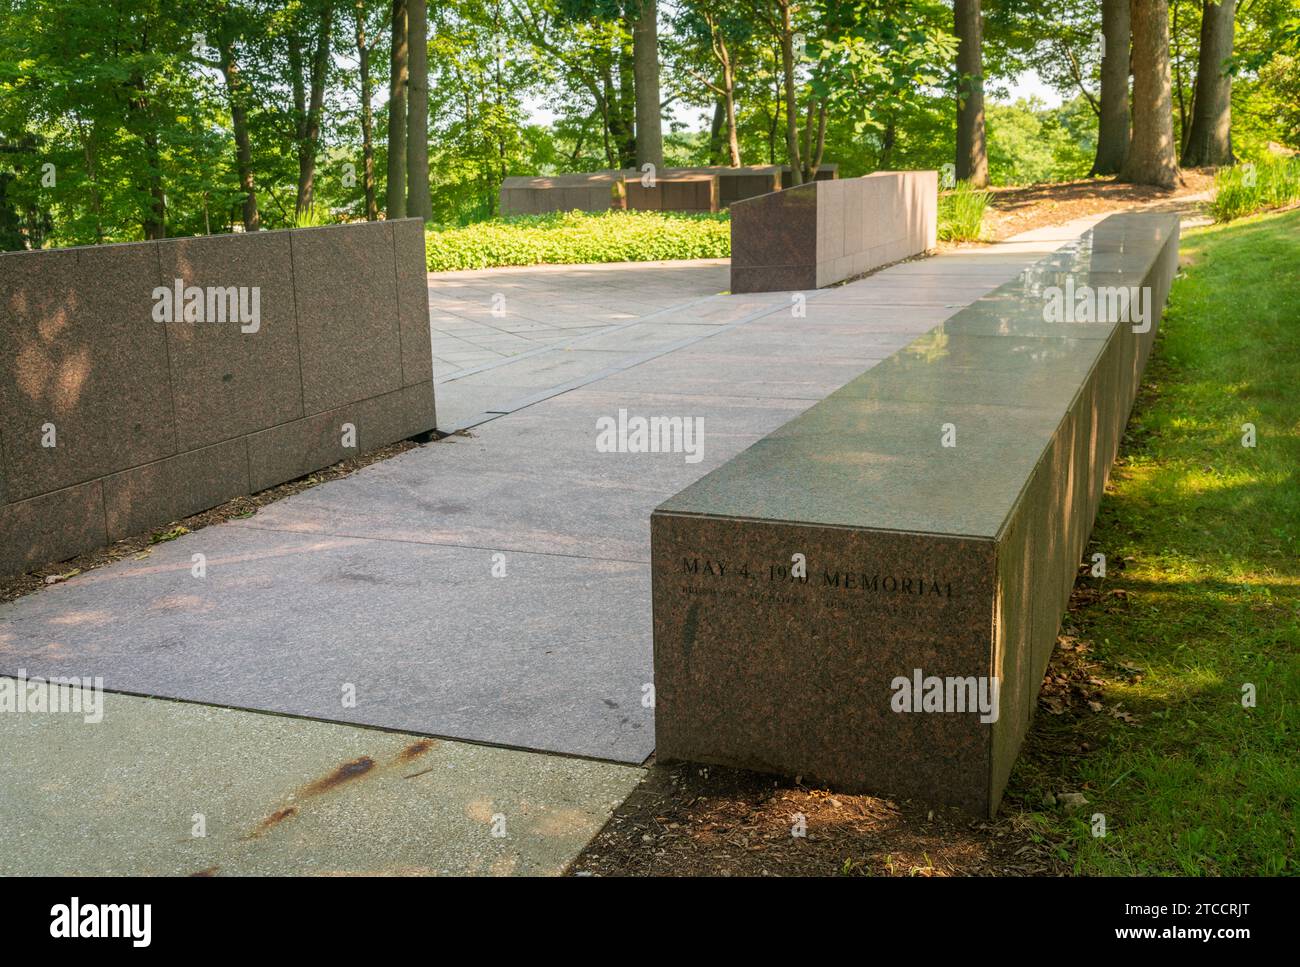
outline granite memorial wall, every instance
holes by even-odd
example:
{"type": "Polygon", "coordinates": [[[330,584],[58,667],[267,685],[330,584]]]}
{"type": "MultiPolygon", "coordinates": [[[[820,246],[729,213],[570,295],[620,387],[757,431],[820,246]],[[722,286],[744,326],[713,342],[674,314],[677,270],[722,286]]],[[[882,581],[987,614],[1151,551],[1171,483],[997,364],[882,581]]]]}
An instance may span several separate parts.
{"type": "Polygon", "coordinates": [[[60,560],[291,479],[354,455],[434,429],[435,417],[423,222],[418,218],[393,221],[0,254],[0,576],[60,560]]]}

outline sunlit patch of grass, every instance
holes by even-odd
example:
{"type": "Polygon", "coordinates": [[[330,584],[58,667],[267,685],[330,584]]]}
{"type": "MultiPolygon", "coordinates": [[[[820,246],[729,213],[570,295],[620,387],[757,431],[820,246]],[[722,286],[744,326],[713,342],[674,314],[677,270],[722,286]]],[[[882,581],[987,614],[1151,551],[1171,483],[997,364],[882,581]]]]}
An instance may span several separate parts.
{"type": "Polygon", "coordinates": [[[1069,633],[1089,643],[1105,706],[1120,706],[1132,720],[1101,713],[1063,719],[1040,715],[1032,742],[1086,740],[1086,754],[1034,762],[1016,774],[1022,802],[1037,803],[1045,791],[1081,790],[1090,802],[1079,814],[1045,811],[1043,831],[1078,872],[1097,874],[1296,874],[1296,792],[1300,787],[1300,421],[1300,323],[1294,307],[1300,285],[1300,212],[1247,219],[1187,234],[1183,244],[1185,275],[1176,282],[1141,398],[1095,526],[1092,549],[1122,563],[1102,579],[1083,578],[1081,586],[1096,590],[1095,600],[1066,616],[1069,633]],[[1256,424],[1256,446],[1242,446],[1242,422],[1256,424]],[[1106,837],[1093,836],[1092,814],[1106,816],[1106,837]]]}

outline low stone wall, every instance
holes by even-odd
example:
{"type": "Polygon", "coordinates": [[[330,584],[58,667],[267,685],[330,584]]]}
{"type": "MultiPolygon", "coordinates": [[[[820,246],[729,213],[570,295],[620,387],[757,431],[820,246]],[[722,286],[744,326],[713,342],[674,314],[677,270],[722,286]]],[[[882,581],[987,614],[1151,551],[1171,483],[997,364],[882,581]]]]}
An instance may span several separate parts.
{"type": "Polygon", "coordinates": [[[626,196],[626,207],[631,210],[643,210],[685,212],[715,212],[719,210],[719,176],[712,172],[687,169],[666,169],[658,174],[649,184],[643,184],[639,178],[629,178],[623,183],[626,196]]]}
{"type": "Polygon", "coordinates": [[[418,218],[386,222],[0,254],[0,576],[53,562],[316,470],[345,458],[433,429],[435,421],[423,223],[418,218]]]}
{"type": "Polygon", "coordinates": [[[1179,223],[1176,215],[1112,215],[1083,239],[962,311],[657,508],[651,520],[657,755],[805,777],[838,789],[926,799],[990,815],[996,810],[1025,733],[1177,264],[1179,223]],[[1133,297],[1135,308],[1104,311],[1133,297]]]}
{"type": "MultiPolygon", "coordinates": [[[[715,211],[727,208],[737,201],[780,190],[791,183],[790,166],[762,165],[741,167],[715,166],[661,169],[657,174],[655,189],[640,185],[641,172],[631,169],[548,176],[512,176],[504,179],[499,194],[499,212],[504,215],[533,214],[576,210],[594,212],[610,210],[715,211]]],[[[817,181],[838,179],[838,165],[828,163],[819,168],[817,181]]]]}
{"type": "Polygon", "coordinates": [[[731,290],[737,293],[821,288],[935,247],[937,235],[937,173],[933,171],[880,172],[858,178],[822,180],[738,202],[731,207],[731,290]]]}
{"type": "Polygon", "coordinates": [[[504,179],[499,192],[499,211],[502,215],[535,214],[574,210],[597,212],[626,207],[623,176],[632,174],[613,170],[590,173],[549,176],[512,176],[504,179]]]}

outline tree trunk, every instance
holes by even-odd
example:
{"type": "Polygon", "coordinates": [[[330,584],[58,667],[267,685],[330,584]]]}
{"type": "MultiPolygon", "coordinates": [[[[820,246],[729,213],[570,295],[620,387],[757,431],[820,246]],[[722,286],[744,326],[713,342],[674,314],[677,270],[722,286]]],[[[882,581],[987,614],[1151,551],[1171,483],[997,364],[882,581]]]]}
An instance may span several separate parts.
{"type": "Polygon", "coordinates": [[[1103,0],[1102,16],[1104,44],[1104,54],[1101,67],[1100,104],[1097,148],[1091,175],[1113,175],[1122,170],[1129,146],[1130,17],[1129,0],[1103,0]]]}
{"type": "Polygon", "coordinates": [[[1185,167],[1232,164],[1233,159],[1230,137],[1232,77],[1225,70],[1225,63],[1232,54],[1236,0],[1204,0],[1197,78],[1195,84],[1191,127],[1181,163],[1185,167]]]}
{"type": "Polygon", "coordinates": [[[742,163],[738,137],[737,120],[734,93],[734,79],[728,70],[728,77],[725,98],[727,135],[728,141],[729,163],[731,167],[740,167],[742,163]]]}
{"type": "MultiPolygon", "coordinates": [[[[165,191],[162,180],[161,155],[157,133],[157,126],[143,77],[137,74],[128,82],[135,95],[127,103],[133,123],[127,128],[144,132],[139,136],[144,147],[145,161],[143,174],[144,184],[136,183],[150,197],[149,206],[141,219],[142,235],[145,240],[158,240],[166,237],[165,222],[165,191]]],[[[147,33],[141,43],[141,51],[149,51],[147,33]]]]}
{"type": "MultiPolygon", "coordinates": [[[[1178,123],[1176,129],[1180,145],[1185,147],[1190,128],[1187,118],[1188,113],[1185,94],[1184,77],[1185,60],[1182,53],[1179,9],[1180,5],[1179,0],[1172,0],[1170,44],[1171,69],[1174,95],[1177,108],[1178,123]]],[[[1177,153],[1181,155],[1182,147],[1178,147],[1177,153]]]]}
{"type": "Polygon", "coordinates": [[[1178,177],[1172,122],[1172,97],[1170,73],[1168,0],[1132,0],[1131,8],[1133,79],[1133,131],[1129,153],[1120,177],[1122,181],[1173,188],[1178,177]]]}
{"type": "Polygon", "coordinates": [[[636,159],[638,169],[645,164],[653,164],[656,170],[663,167],[663,148],[661,118],[657,25],[657,0],[641,0],[641,11],[633,26],[633,48],[635,87],[636,159]]]}
{"type": "Polygon", "coordinates": [[[355,5],[356,27],[356,38],[359,65],[361,106],[361,128],[363,144],[363,172],[366,216],[368,221],[376,221],[378,217],[375,189],[375,182],[372,111],[371,105],[372,87],[370,72],[370,51],[365,34],[365,0],[357,0],[355,5]]]}
{"type": "Polygon", "coordinates": [[[822,163],[824,155],[828,110],[827,102],[823,101],[819,104],[817,131],[809,163],[809,173],[808,180],[815,180],[822,163]]]}
{"type": "Polygon", "coordinates": [[[722,165],[723,138],[726,125],[726,106],[723,99],[720,95],[715,99],[713,115],[710,128],[709,147],[709,164],[714,165],[722,165]]]}
{"type": "Polygon", "coordinates": [[[876,166],[876,170],[889,170],[892,163],[892,158],[897,138],[896,120],[891,116],[887,123],[882,136],[881,148],[876,166]]]}
{"type": "Polygon", "coordinates": [[[294,74],[295,107],[297,116],[297,151],[299,167],[295,213],[300,218],[314,207],[314,177],[317,153],[319,146],[324,92],[329,59],[333,9],[332,5],[325,5],[322,9],[316,33],[314,48],[311,52],[310,75],[305,86],[302,77],[302,51],[296,34],[291,33],[289,44],[290,64],[294,74]]]}
{"type": "Polygon", "coordinates": [[[242,206],[242,222],[246,232],[257,232],[261,227],[255,188],[250,139],[244,97],[243,83],[234,54],[234,36],[226,35],[221,38],[219,50],[221,68],[225,82],[230,108],[236,151],[237,172],[243,197],[242,206]]]}
{"type": "Polygon", "coordinates": [[[356,58],[361,74],[361,159],[364,165],[365,193],[365,221],[378,221],[380,210],[374,199],[374,122],[370,109],[370,49],[365,39],[365,0],[356,0],[356,58]]]}
{"type": "Polygon", "coordinates": [[[427,0],[407,0],[407,8],[409,61],[407,147],[407,216],[430,220],[432,216],[429,185],[428,144],[428,69],[427,0]]]}
{"type": "Polygon", "coordinates": [[[151,130],[145,137],[146,152],[149,174],[150,209],[148,214],[143,221],[143,235],[146,240],[157,240],[166,238],[166,199],[161,170],[161,154],[157,135],[151,130]]]}
{"type": "Polygon", "coordinates": [[[388,109],[388,149],[386,186],[387,200],[387,219],[406,218],[406,141],[408,58],[406,0],[392,0],[390,85],[388,109]]]}
{"type": "Polygon", "coordinates": [[[781,28],[780,32],[788,162],[791,168],[791,186],[802,184],[802,168],[798,137],[797,94],[795,81],[791,0],[779,0],[781,11],[781,28]]]}
{"type": "Polygon", "coordinates": [[[955,172],[957,179],[967,181],[974,187],[982,188],[988,185],[988,169],[985,134],[982,62],[982,24],[980,0],[954,0],[955,31],[959,41],[956,60],[957,80],[957,116],[955,172]]]}
{"type": "Polygon", "coordinates": [[[635,103],[635,59],[631,44],[624,46],[620,51],[617,85],[613,102],[616,128],[611,130],[615,137],[620,160],[619,164],[620,168],[636,168],[635,103]]]}

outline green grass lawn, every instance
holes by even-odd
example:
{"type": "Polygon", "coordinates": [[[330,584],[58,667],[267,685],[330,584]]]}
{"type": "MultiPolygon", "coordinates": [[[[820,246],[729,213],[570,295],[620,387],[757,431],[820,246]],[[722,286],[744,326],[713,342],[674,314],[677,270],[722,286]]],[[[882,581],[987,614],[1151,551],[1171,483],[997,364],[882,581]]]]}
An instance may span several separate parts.
{"type": "Polygon", "coordinates": [[[1082,647],[1058,649],[1052,670],[1086,699],[1061,709],[1040,708],[1010,795],[1027,812],[1031,829],[1054,844],[1077,872],[1095,874],[1297,874],[1297,795],[1300,791],[1300,437],[1300,211],[1188,232],[1182,242],[1183,273],[1175,283],[1158,342],[1086,555],[1100,550],[1109,559],[1106,579],[1080,578],[1063,633],[1082,647]],[[1082,791],[1090,804],[1073,812],[1043,805],[1047,792],[1082,791]],[[1246,422],[1256,427],[1256,447],[1241,445],[1246,422]],[[1092,835],[1093,814],[1105,815],[1106,836],[1092,835]],[[1256,707],[1243,708],[1243,686],[1254,687],[1256,707]]]}

